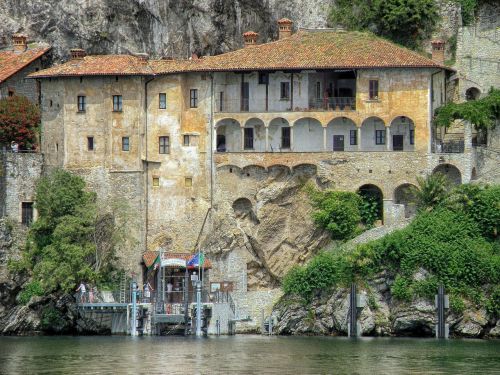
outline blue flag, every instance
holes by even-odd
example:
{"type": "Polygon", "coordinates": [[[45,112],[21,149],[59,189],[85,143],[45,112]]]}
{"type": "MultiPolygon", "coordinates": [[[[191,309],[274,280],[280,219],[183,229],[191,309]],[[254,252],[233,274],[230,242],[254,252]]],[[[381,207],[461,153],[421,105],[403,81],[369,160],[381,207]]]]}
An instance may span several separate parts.
{"type": "Polygon", "coordinates": [[[204,255],[199,253],[197,253],[187,262],[187,266],[190,267],[198,267],[198,266],[203,264],[204,262],[204,255]]]}

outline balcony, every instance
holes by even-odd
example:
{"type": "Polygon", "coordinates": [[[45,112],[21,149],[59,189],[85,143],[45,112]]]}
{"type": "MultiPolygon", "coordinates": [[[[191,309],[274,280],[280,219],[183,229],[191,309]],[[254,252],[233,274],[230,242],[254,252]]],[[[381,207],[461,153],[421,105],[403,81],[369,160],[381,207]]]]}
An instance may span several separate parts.
{"type": "Polygon", "coordinates": [[[248,112],[253,113],[276,112],[306,112],[329,111],[354,111],[356,108],[356,97],[329,97],[322,99],[310,99],[308,103],[303,103],[299,102],[294,104],[289,100],[279,100],[269,101],[267,104],[265,100],[259,101],[247,98],[235,99],[231,98],[215,99],[215,113],[233,113],[248,112]],[[282,107],[278,109],[275,103],[280,103],[282,107]],[[287,105],[282,105],[285,101],[287,105]]]}

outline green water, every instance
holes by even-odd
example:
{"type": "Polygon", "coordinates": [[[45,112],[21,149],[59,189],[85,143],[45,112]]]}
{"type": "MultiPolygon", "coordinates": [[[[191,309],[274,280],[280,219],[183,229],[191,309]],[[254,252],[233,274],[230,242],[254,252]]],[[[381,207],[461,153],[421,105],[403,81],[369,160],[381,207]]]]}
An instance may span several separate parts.
{"type": "Polygon", "coordinates": [[[462,340],[437,341],[432,339],[366,338],[355,340],[343,338],[293,337],[270,337],[239,335],[230,337],[216,337],[201,339],[177,337],[146,337],[142,338],[118,337],[0,337],[0,374],[169,374],[413,374],[500,374],[500,341],[462,340]]]}

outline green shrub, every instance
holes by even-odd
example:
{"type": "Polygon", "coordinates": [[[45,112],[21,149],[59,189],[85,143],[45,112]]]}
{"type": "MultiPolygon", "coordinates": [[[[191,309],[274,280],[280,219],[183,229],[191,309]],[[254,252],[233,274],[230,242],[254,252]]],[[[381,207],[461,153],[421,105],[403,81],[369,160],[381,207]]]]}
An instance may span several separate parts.
{"type": "Polygon", "coordinates": [[[487,300],[486,305],[487,311],[491,314],[497,317],[500,317],[500,286],[496,285],[489,299],[487,300]]]}
{"type": "Polygon", "coordinates": [[[41,320],[41,327],[43,331],[48,332],[60,332],[68,325],[60,311],[53,307],[49,306],[42,309],[41,320]]]}
{"type": "Polygon", "coordinates": [[[361,197],[360,207],[359,209],[360,211],[361,221],[364,225],[368,227],[372,227],[376,220],[378,220],[379,214],[379,204],[378,200],[374,197],[370,196],[361,197]]]}
{"type": "Polygon", "coordinates": [[[26,304],[30,301],[33,296],[42,296],[44,295],[44,291],[39,281],[32,281],[26,285],[20,293],[19,296],[19,302],[22,304],[26,304]]]}
{"type": "Polygon", "coordinates": [[[411,280],[404,277],[398,275],[394,281],[393,285],[391,287],[391,292],[394,297],[399,300],[404,301],[410,301],[413,296],[413,291],[411,287],[411,280]]]}

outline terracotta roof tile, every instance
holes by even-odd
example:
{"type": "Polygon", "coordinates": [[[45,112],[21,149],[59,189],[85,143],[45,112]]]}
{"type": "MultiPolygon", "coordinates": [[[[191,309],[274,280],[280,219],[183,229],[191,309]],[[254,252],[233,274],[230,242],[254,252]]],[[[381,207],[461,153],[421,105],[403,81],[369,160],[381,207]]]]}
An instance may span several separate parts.
{"type": "Polygon", "coordinates": [[[88,56],[81,60],[72,61],[29,75],[33,78],[60,76],[103,75],[146,75],[191,72],[277,70],[340,69],[395,68],[447,68],[415,52],[368,33],[358,32],[339,32],[328,30],[301,30],[287,38],[264,44],[256,45],[219,55],[190,60],[150,60],[146,63],[135,56],[121,55],[88,56]]]}
{"type": "Polygon", "coordinates": [[[17,52],[12,50],[8,50],[0,51],[0,83],[4,81],[24,68],[34,61],[42,56],[50,50],[50,47],[38,47],[34,48],[30,48],[23,52],[17,52]]]}

